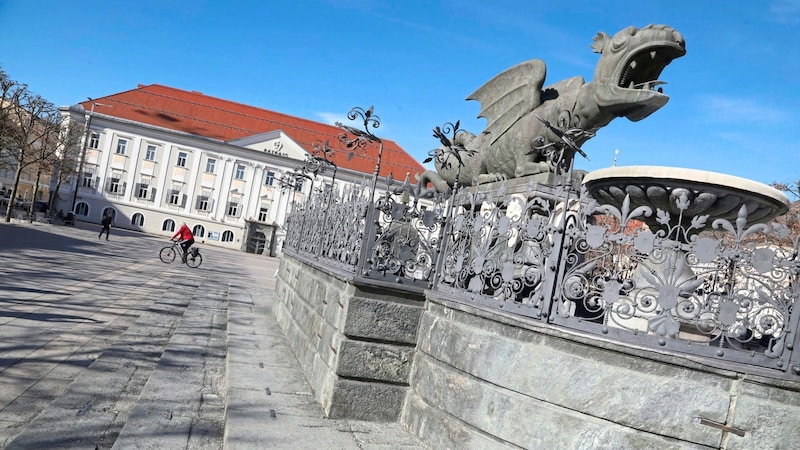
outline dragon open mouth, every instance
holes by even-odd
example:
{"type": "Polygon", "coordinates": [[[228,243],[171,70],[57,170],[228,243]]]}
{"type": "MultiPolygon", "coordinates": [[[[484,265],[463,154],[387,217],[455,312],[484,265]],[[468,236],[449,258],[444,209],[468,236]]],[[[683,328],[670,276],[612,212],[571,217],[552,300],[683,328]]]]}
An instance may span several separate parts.
{"type": "Polygon", "coordinates": [[[640,29],[630,26],[611,37],[603,33],[599,33],[592,45],[593,50],[602,54],[596,68],[593,82],[597,83],[593,93],[596,103],[606,111],[618,117],[625,117],[634,122],[645,118],[666,104],[669,99],[660,86],[666,83],[658,79],[662,71],[674,60],[686,54],[685,40],[678,31],[666,25],[649,25],[640,29]]]}
{"type": "Polygon", "coordinates": [[[667,83],[658,78],[667,65],[686,54],[685,42],[680,34],[670,27],[654,25],[639,30],[630,27],[620,32],[613,38],[596,40],[595,52],[599,47],[602,55],[595,72],[595,80],[599,81],[594,94],[597,104],[618,117],[625,117],[634,122],[645,118],[666,104],[670,98],[663,92],[662,85],[667,83]]]}
{"type": "Polygon", "coordinates": [[[666,46],[662,47],[650,47],[634,54],[627,61],[624,66],[618,82],[619,87],[627,89],[654,90],[658,86],[657,90],[660,94],[664,90],[659,86],[667,83],[658,79],[658,78],[665,67],[674,59],[682,56],[683,52],[671,46],[666,46]]]}

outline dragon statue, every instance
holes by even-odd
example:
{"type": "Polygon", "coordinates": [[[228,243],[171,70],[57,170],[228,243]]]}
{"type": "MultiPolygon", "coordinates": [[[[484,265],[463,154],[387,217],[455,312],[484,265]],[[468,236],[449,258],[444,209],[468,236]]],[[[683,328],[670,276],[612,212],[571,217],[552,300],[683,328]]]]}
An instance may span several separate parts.
{"type": "Polygon", "coordinates": [[[649,25],[642,28],[628,27],[611,36],[600,31],[594,39],[591,50],[601,54],[592,81],[586,83],[581,76],[572,77],[543,88],[546,72],[545,62],[537,59],[526,61],[500,73],[469,96],[466,100],[479,100],[481,107],[479,116],[487,119],[487,128],[478,136],[455,127],[451,140],[438,127],[433,131],[443,144],[431,152],[436,171],[429,170],[417,176],[420,188],[432,183],[434,191],[448,193],[458,178],[459,185],[473,185],[542,173],[564,173],[571,165],[576,152],[583,154],[579,147],[594,135],[596,131],[618,117],[625,117],[632,121],[642,120],[666,104],[669,98],[664,93],[658,78],[665,67],[673,60],[686,54],[685,41],[678,31],[666,25],[649,25]]]}

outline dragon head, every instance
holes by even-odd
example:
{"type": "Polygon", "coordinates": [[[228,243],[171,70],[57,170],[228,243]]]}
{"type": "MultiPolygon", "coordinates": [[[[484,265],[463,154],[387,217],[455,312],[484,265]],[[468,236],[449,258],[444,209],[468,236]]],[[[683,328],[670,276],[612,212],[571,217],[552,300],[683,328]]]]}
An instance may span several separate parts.
{"type": "Polygon", "coordinates": [[[594,95],[597,105],[619,117],[626,117],[632,121],[642,120],[666,104],[670,98],[658,86],[666,83],[658,79],[663,69],[673,60],[686,54],[684,39],[678,31],[666,25],[649,25],[643,28],[628,27],[618,32],[612,37],[602,32],[597,34],[592,45],[593,51],[601,54],[592,82],[595,86],[594,95]]]}

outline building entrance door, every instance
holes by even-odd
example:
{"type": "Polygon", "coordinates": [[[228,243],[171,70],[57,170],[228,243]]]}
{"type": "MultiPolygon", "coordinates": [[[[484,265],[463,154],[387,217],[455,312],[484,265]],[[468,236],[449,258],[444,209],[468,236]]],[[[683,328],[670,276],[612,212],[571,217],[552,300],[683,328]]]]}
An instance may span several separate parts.
{"type": "Polygon", "coordinates": [[[264,233],[260,232],[254,232],[248,244],[247,251],[249,253],[263,254],[266,244],[266,237],[264,233]]]}

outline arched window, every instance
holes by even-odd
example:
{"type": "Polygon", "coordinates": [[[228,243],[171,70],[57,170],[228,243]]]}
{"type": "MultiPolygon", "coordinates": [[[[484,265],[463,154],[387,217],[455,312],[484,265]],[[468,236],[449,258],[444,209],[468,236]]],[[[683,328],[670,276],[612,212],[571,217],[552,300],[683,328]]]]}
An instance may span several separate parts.
{"type": "Polygon", "coordinates": [[[116,212],[114,208],[110,207],[106,207],[103,211],[101,217],[105,217],[107,215],[105,214],[110,214],[112,219],[112,223],[116,218],[116,212]]]}
{"type": "Polygon", "coordinates": [[[234,235],[232,231],[228,230],[227,230],[223,232],[221,241],[224,242],[232,242],[234,239],[234,235]]]}
{"type": "Polygon", "coordinates": [[[162,229],[163,231],[174,232],[175,230],[175,222],[171,219],[167,219],[163,222],[162,229]]]}
{"type": "Polygon", "coordinates": [[[143,214],[139,213],[135,213],[132,217],[131,221],[131,225],[137,226],[141,227],[144,226],[144,218],[143,214]]]}
{"type": "Polygon", "coordinates": [[[192,232],[195,237],[199,237],[200,238],[204,237],[205,231],[204,227],[202,225],[198,224],[193,227],[192,232]]]}
{"type": "Polygon", "coordinates": [[[75,214],[81,216],[88,216],[89,211],[89,207],[87,203],[83,202],[80,202],[76,204],[75,209],[75,214]]]}

